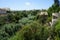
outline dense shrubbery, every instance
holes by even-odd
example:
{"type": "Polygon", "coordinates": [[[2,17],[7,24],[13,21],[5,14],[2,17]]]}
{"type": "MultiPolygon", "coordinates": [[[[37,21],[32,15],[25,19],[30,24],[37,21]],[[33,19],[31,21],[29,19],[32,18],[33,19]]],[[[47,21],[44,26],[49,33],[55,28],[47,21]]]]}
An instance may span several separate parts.
{"type": "Polygon", "coordinates": [[[60,40],[60,19],[59,19],[55,26],[56,38],[55,36],[56,40],[60,40]]]}
{"type": "Polygon", "coordinates": [[[8,25],[4,25],[5,29],[5,32],[9,34],[10,36],[14,35],[16,31],[20,30],[22,28],[20,24],[6,24],[8,25]]]}
{"type": "Polygon", "coordinates": [[[35,21],[31,23],[32,24],[26,25],[24,26],[22,30],[17,32],[17,34],[13,37],[8,40],[47,40],[47,39],[49,36],[49,27],[46,27],[39,24],[39,23],[35,21]]]}
{"type": "MultiPolygon", "coordinates": [[[[20,28],[21,30],[23,26],[27,24],[29,24],[33,22],[35,18],[35,14],[34,17],[30,11],[24,11],[20,12],[22,11],[18,11],[16,12],[11,12],[6,16],[0,16],[0,40],[6,40],[12,36],[14,36],[16,32],[20,30],[20,28]],[[30,14],[31,14],[31,15],[30,16],[30,14]]],[[[33,12],[33,11],[32,10],[32,12],[33,12]]],[[[37,13],[36,12],[36,14],[37,14],[37,13]]]]}
{"type": "MultiPolygon", "coordinates": [[[[6,16],[4,16],[0,17],[0,40],[46,40],[50,37],[48,36],[51,36],[51,39],[57,39],[59,36],[58,36],[60,32],[59,33],[60,28],[59,30],[57,30],[54,28],[51,29],[50,26],[47,25],[47,23],[51,21],[52,16],[49,14],[48,16],[42,15],[44,16],[40,16],[39,17],[38,12],[40,12],[40,10],[33,10],[29,11],[19,11],[9,12],[11,13],[6,16]],[[55,38],[56,36],[57,38],[55,38]],[[42,24],[41,25],[41,23],[42,23],[42,24]],[[44,25],[43,26],[43,24],[44,24],[44,25]],[[55,35],[55,33],[56,33],[56,34],[55,35]]],[[[57,26],[56,25],[56,27],[57,27],[57,26]]]]}
{"type": "MultiPolygon", "coordinates": [[[[41,10],[35,10],[25,11],[27,10],[21,11],[7,11],[8,15],[6,16],[0,16],[0,40],[48,40],[46,39],[55,40],[60,40],[60,21],[56,22],[58,23],[56,24],[55,25],[51,27],[48,25],[47,24],[51,21],[52,17],[52,13],[55,12],[53,13],[58,12],[59,12],[60,8],[58,4],[59,4],[58,1],[58,0],[53,0],[56,2],[57,1],[57,3],[53,4],[52,7],[50,7],[47,11],[48,12],[48,16],[43,15],[41,16],[37,14],[40,12],[41,12],[41,10]]],[[[46,10],[42,10],[42,11],[46,11],[46,10]]]]}
{"type": "Polygon", "coordinates": [[[17,31],[22,29],[22,25],[21,24],[17,24],[11,23],[13,24],[5,24],[5,25],[1,27],[0,32],[0,40],[6,40],[12,36],[16,34],[14,33],[17,32],[17,31]]]}

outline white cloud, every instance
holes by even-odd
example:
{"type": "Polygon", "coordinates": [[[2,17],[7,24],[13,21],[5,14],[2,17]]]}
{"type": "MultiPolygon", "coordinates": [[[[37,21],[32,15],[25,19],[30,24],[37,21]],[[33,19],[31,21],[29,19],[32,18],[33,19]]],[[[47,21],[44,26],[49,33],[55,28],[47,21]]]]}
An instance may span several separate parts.
{"type": "Polygon", "coordinates": [[[26,2],[25,4],[26,6],[30,6],[32,4],[30,2],[26,2]]]}

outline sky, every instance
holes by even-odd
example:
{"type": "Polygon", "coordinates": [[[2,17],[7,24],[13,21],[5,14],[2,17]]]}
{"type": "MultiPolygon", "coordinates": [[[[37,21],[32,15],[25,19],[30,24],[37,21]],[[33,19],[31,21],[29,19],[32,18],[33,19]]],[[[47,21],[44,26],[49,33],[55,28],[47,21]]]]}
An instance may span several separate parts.
{"type": "Polygon", "coordinates": [[[13,10],[26,10],[39,9],[47,9],[51,6],[53,6],[51,5],[55,2],[52,0],[0,0],[0,8],[9,8],[13,10]]]}

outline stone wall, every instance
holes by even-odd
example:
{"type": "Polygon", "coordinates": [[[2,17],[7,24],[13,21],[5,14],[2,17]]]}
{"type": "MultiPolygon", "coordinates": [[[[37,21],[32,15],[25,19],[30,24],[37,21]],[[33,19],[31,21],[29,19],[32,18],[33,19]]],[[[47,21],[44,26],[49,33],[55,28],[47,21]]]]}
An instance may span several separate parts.
{"type": "Polygon", "coordinates": [[[52,26],[57,22],[59,17],[60,17],[60,13],[52,13],[52,26]]]}

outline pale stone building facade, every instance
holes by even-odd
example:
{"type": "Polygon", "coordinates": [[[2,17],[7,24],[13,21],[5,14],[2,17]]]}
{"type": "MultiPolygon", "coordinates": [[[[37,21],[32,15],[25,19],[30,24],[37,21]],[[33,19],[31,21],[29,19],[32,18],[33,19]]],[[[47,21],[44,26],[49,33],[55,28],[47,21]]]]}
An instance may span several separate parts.
{"type": "Polygon", "coordinates": [[[8,12],[7,11],[11,10],[8,8],[0,8],[0,14],[4,14],[8,12]]]}
{"type": "Polygon", "coordinates": [[[60,12],[58,13],[52,13],[52,26],[57,22],[59,17],[60,17],[60,12]]]}

